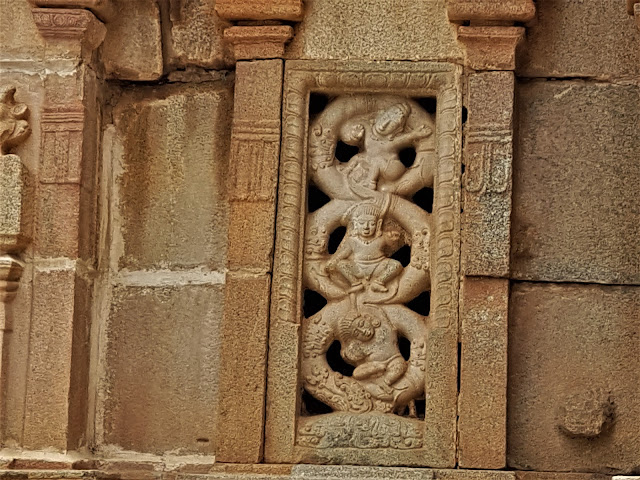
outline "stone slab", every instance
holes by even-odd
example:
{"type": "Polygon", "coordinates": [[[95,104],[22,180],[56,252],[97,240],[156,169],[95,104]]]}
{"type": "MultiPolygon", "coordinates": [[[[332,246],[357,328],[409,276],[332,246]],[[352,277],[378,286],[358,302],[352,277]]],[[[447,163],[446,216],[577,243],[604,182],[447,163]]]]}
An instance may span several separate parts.
{"type": "Polygon", "coordinates": [[[640,88],[629,85],[618,85],[579,81],[536,81],[518,83],[516,103],[519,111],[518,136],[514,159],[511,275],[518,279],[540,281],[569,281],[626,284],[640,284],[640,243],[632,240],[640,237],[640,204],[637,199],[637,186],[640,182],[640,88]]]}
{"type": "Polygon", "coordinates": [[[74,268],[63,264],[58,266],[46,265],[36,266],[33,279],[33,302],[29,341],[29,353],[24,412],[24,428],[22,445],[27,448],[36,449],[52,448],[62,450],[72,447],[68,439],[71,377],[76,273],[74,268]]]}
{"type": "Polygon", "coordinates": [[[106,324],[107,340],[104,369],[106,374],[102,396],[99,400],[103,412],[104,424],[97,427],[103,431],[105,445],[117,445],[127,450],[152,453],[179,451],[184,454],[190,453],[211,454],[218,439],[215,428],[217,415],[220,336],[219,330],[224,294],[222,285],[204,285],[153,287],[123,286],[114,287],[109,317],[106,324]]]}
{"type": "Polygon", "coordinates": [[[636,78],[640,73],[640,33],[632,16],[626,15],[624,2],[615,0],[606,0],[591,2],[580,0],[537,0],[536,5],[536,22],[527,29],[526,47],[521,50],[518,63],[518,75],[524,77],[574,77],[581,76],[611,78],[636,78]]]}
{"type": "Polygon", "coordinates": [[[640,334],[640,286],[560,285],[515,282],[512,286],[510,302],[509,337],[508,418],[508,464],[510,468],[546,471],[586,471],[609,474],[630,472],[638,468],[640,401],[637,386],[640,382],[640,353],[637,339],[640,334]]]}
{"type": "MultiPolygon", "coordinates": [[[[570,473],[562,472],[564,473],[554,472],[516,472],[516,480],[610,480],[613,478],[609,475],[590,473],[570,473]]],[[[613,477],[614,479],[619,477],[613,477]]]]}
{"type": "Polygon", "coordinates": [[[231,26],[229,22],[220,18],[215,10],[216,0],[169,0],[168,5],[168,11],[164,13],[163,29],[165,30],[166,48],[166,57],[165,62],[170,69],[178,68],[182,69],[191,66],[213,69],[225,68],[232,65],[232,56],[223,42],[223,32],[226,27],[231,26]]]}
{"type": "Polygon", "coordinates": [[[465,277],[461,289],[461,339],[460,392],[458,399],[458,461],[461,468],[488,469],[500,469],[506,466],[506,409],[507,377],[507,328],[509,280],[503,279],[465,277]]]}
{"type": "Polygon", "coordinates": [[[231,91],[226,85],[176,86],[137,89],[124,95],[115,110],[114,116],[121,147],[114,149],[114,163],[123,167],[116,175],[116,187],[119,193],[119,212],[124,246],[119,266],[133,270],[159,268],[173,269],[203,267],[222,270],[226,265],[227,226],[226,179],[230,137],[231,91]]]}
{"type": "Polygon", "coordinates": [[[444,0],[436,0],[425,2],[417,2],[413,0],[398,0],[391,5],[387,0],[372,0],[365,2],[354,2],[350,0],[306,0],[304,20],[298,27],[294,39],[287,49],[288,58],[313,59],[334,59],[347,60],[356,59],[379,60],[462,60],[462,52],[456,40],[455,25],[450,24],[444,0]]]}
{"type": "Polygon", "coordinates": [[[159,79],[163,72],[162,35],[158,3],[154,0],[114,0],[117,13],[108,23],[107,33],[102,47],[101,58],[108,77],[122,80],[143,81],[151,81],[159,79]]]}
{"type": "Polygon", "coordinates": [[[297,21],[302,20],[304,9],[302,0],[274,0],[258,2],[254,0],[217,0],[215,9],[222,18],[229,20],[280,20],[297,21]]]}
{"type": "Polygon", "coordinates": [[[219,437],[216,453],[216,458],[221,461],[239,463],[260,461],[262,456],[265,408],[265,401],[269,307],[271,277],[265,274],[261,275],[239,274],[230,272],[227,276],[225,296],[224,319],[221,337],[225,339],[222,348],[220,375],[219,423],[217,431],[226,433],[219,437]]]}
{"type": "Polygon", "coordinates": [[[4,252],[12,252],[22,250],[26,245],[31,234],[32,222],[32,200],[33,192],[29,190],[30,180],[28,172],[18,155],[0,155],[0,250],[4,252]]]}
{"type": "Polygon", "coordinates": [[[465,140],[463,154],[465,169],[463,177],[462,254],[462,268],[465,275],[504,277],[509,276],[512,187],[512,161],[514,78],[512,72],[483,72],[469,75],[467,82],[467,101],[468,117],[464,130],[465,140]]]}

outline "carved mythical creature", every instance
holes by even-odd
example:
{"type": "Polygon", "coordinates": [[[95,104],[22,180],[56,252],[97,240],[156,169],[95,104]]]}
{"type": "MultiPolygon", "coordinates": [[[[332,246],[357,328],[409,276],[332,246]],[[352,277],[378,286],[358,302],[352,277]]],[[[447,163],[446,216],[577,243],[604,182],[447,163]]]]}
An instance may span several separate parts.
{"type": "Polygon", "coordinates": [[[29,114],[28,107],[24,104],[16,102],[14,96],[16,91],[16,87],[10,86],[0,90],[0,154],[5,154],[9,153],[10,149],[18,145],[28,137],[31,131],[27,121],[29,114]]]}
{"type": "Polygon", "coordinates": [[[428,170],[433,144],[431,137],[433,121],[414,101],[392,96],[355,96],[336,98],[316,120],[310,130],[309,150],[312,182],[332,199],[327,204],[308,215],[305,244],[304,287],[318,291],[329,301],[321,311],[303,321],[302,353],[302,376],[305,389],[337,412],[390,414],[401,412],[424,392],[426,348],[426,327],[424,318],[403,305],[430,287],[429,244],[431,224],[430,215],[411,201],[411,196],[424,186],[432,186],[433,173],[428,170]],[[342,359],[354,367],[352,375],[347,377],[331,369],[325,355],[335,340],[340,342],[342,359]],[[360,151],[344,165],[334,155],[338,140],[360,147],[360,151]],[[417,149],[416,163],[407,169],[399,159],[399,151],[409,146],[417,149]],[[411,245],[411,260],[407,268],[391,256],[404,245],[411,245]],[[329,253],[330,235],[340,226],[346,226],[346,233],[334,253],[329,253]],[[409,359],[405,360],[399,349],[399,337],[405,337],[411,344],[409,359]]]}

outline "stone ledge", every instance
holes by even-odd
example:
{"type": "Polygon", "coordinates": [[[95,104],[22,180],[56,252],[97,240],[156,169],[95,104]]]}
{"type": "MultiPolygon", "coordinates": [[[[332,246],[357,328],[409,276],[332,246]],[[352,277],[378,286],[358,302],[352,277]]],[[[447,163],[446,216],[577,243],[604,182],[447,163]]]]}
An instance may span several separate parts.
{"type": "MultiPolygon", "coordinates": [[[[135,462],[120,462],[110,463],[88,461],[88,463],[77,462],[73,465],[86,467],[102,465],[101,469],[85,469],[81,470],[67,469],[8,469],[0,470],[0,479],[23,480],[73,480],[77,479],[96,480],[106,479],[121,480],[253,480],[409,480],[611,480],[612,476],[584,473],[528,472],[506,471],[414,468],[398,467],[381,467],[263,464],[248,465],[242,464],[202,464],[198,469],[194,464],[172,469],[161,463],[135,462]]],[[[612,479],[622,480],[640,479],[640,477],[617,476],[612,479]]],[[[46,467],[47,461],[39,466],[46,467]]]]}

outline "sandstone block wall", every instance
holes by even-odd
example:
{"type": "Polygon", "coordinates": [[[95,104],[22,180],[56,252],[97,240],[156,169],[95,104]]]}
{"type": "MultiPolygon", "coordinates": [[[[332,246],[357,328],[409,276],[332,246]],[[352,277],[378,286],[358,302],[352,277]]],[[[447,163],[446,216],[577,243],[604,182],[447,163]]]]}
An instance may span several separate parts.
{"type": "MultiPolygon", "coordinates": [[[[166,458],[175,456],[200,465],[193,471],[228,478],[242,474],[283,478],[305,474],[289,467],[222,467],[208,472],[211,461],[260,462],[263,451],[267,329],[273,253],[276,186],[265,188],[260,201],[228,191],[233,155],[241,157],[246,171],[257,156],[232,147],[232,122],[241,117],[245,134],[255,116],[279,125],[283,72],[290,60],[448,62],[463,67],[465,135],[478,125],[513,130],[513,150],[502,158],[513,181],[502,197],[468,198],[463,225],[480,228],[464,235],[462,276],[470,275],[461,294],[459,390],[456,466],[479,470],[459,478],[542,480],[608,478],[610,474],[640,472],[640,419],[638,341],[640,333],[640,69],[640,31],[621,0],[536,0],[536,19],[516,24],[527,31],[513,59],[505,45],[516,44],[520,30],[490,30],[501,23],[476,17],[459,28],[448,16],[446,0],[410,1],[305,0],[303,14],[280,18],[272,12],[259,20],[225,16],[221,0],[113,0],[111,10],[89,9],[79,0],[0,0],[0,86],[16,84],[18,99],[30,106],[32,135],[14,150],[27,170],[31,204],[26,204],[24,229],[29,241],[19,256],[24,265],[15,300],[5,304],[0,369],[0,457],[70,452],[73,459],[96,455],[150,461],[148,478],[162,478],[166,458]],[[33,5],[66,8],[59,18],[82,18],[83,32],[34,20],[33,5]],[[234,370],[228,359],[242,357],[243,340],[260,348],[245,356],[257,362],[234,370]],[[229,419],[246,411],[251,404],[250,426],[230,433],[229,419]],[[234,377],[256,370],[259,380],[237,380],[250,402],[233,392],[234,377]],[[472,42],[492,37],[496,50],[484,50],[472,42]],[[225,30],[232,26],[246,30],[233,39],[225,30]],[[282,48],[283,39],[289,26],[293,39],[282,48]],[[277,35],[260,29],[287,26],[277,35]],[[500,63],[488,61],[504,49],[500,63]],[[247,451],[230,451],[246,441],[247,451]],[[233,348],[225,363],[219,355],[233,348]]],[[[314,475],[366,477],[364,472],[310,469],[314,475]]],[[[108,468],[74,463],[67,454],[58,465],[91,470],[108,468]]],[[[423,474],[437,479],[461,476],[452,470],[433,470],[423,474]]],[[[279,141],[271,142],[271,160],[277,161],[279,141]]],[[[469,170],[462,177],[468,195],[469,170]]]]}

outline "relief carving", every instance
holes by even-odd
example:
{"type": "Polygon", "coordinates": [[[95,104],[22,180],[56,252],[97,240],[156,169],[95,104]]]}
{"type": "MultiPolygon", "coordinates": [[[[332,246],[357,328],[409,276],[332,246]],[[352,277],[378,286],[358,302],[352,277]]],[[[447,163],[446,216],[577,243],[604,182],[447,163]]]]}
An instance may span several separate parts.
{"type": "Polygon", "coordinates": [[[358,463],[381,465],[455,465],[457,336],[460,253],[461,96],[460,67],[444,64],[393,62],[349,62],[287,61],[285,73],[277,218],[270,325],[265,460],[277,463],[337,463],[347,457],[358,463]]]}
{"type": "Polygon", "coordinates": [[[302,322],[302,383],[307,392],[333,409],[332,420],[300,426],[298,441],[316,446],[359,446],[363,448],[399,447],[377,439],[370,427],[364,428],[366,439],[355,432],[345,445],[323,440],[328,428],[358,431],[354,423],[399,430],[403,448],[421,448],[420,428],[409,423],[400,425],[400,417],[372,416],[357,417],[336,412],[398,414],[408,413],[415,418],[415,400],[424,396],[427,325],[425,318],[404,305],[430,288],[432,215],[413,202],[412,197],[424,187],[433,187],[435,158],[435,125],[431,116],[416,101],[393,95],[352,95],[333,100],[309,128],[309,181],[330,198],[329,202],[307,215],[303,269],[303,287],[321,293],[328,305],[302,322]],[[350,377],[334,371],[328,363],[327,352],[335,340],[340,343],[340,356],[354,369],[350,377]],[[339,141],[358,149],[358,153],[344,163],[336,158],[336,147],[339,141]],[[334,253],[329,251],[330,234],[343,226],[347,230],[334,253]],[[406,245],[411,247],[410,259],[406,267],[391,256],[406,245]],[[417,155],[408,168],[400,160],[399,151],[412,147],[417,155]],[[410,343],[408,359],[402,355],[399,345],[401,337],[410,343]]]}
{"type": "MultiPolygon", "coordinates": [[[[20,158],[16,155],[10,154],[11,149],[16,147],[27,139],[31,132],[28,122],[29,110],[26,105],[15,100],[16,88],[12,86],[0,88],[0,302],[8,303],[15,297],[24,264],[15,256],[24,248],[26,241],[26,233],[24,229],[24,207],[26,191],[26,170],[20,158]]],[[[0,311],[0,330],[4,328],[4,312],[0,311]]],[[[2,336],[0,331],[0,341],[2,336]]]]}

